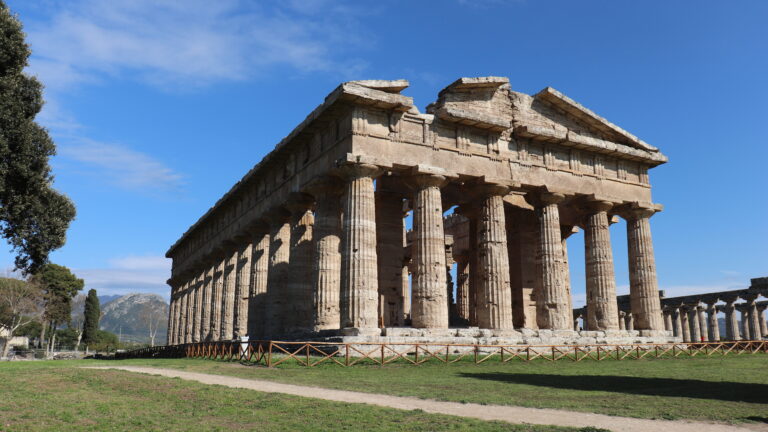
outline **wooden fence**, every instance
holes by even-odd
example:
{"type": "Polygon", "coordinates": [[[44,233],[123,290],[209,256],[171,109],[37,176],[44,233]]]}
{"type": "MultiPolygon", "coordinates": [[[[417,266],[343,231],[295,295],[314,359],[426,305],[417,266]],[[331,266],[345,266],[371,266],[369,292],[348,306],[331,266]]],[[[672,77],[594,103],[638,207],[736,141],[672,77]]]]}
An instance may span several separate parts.
{"type": "Polygon", "coordinates": [[[430,362],[443,363],[472,362],[477,364],[489,361],[507,362],[516,361],[528,362],[539,359],[549,361],[571,361],[636,360],[646,358],[667,358],[768,353],[768,341],[745,341],[682,343],[604,345],[479,345],[423,343],[414,344],[394,343],[351,343],[272,341],[218,341],[145,348],[116,354],[116,359],[139,358],[198,358],[250,362],[272,367],[284,364],[312,367],[325,363],[351,367],[356,364],[383,365],[398,363],[418,365],[430,362]]]}

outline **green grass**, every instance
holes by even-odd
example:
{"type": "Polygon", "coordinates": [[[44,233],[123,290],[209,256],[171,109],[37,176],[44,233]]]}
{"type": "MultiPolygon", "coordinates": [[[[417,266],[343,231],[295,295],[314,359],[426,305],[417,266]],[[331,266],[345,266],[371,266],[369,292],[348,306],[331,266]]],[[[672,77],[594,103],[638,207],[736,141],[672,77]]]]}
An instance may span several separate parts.
{"type": "Polygon", "coordinates": [[[292,366],[267,368],[230,362],[190,359],[162,360],[124,360],[114,364],[139,364],[323,387],[453,401],[563,409],[621,416],[658,419],[687,419],[729,422],[768,422],[768,354],[744,354],[731,356],[594,362],[542,361],[508,363],[488,362],[477,365],[472,363],[374,366],[355,366],[347,368],[335,365],[323,365],[313,368],[292,366]]]}
{"type": "MultiPolygon", "coordinates": [[[[405,411],[354,404],[341,403],[207,385],[176,379],[117,371],[81,369],[77,366],[104,364],[122,364],[119,362],[68,361],[0,363],[0,431],[94,431],[117,430],[166,431],[204,430],[217,431],[233,430],[376,431],[428,431],[439,430],[462,431],[530,431],[541,432],[572,431],[576,429],[540,426],[516,425],[429,414],[419,411],[405,411]]],[[[171,366],[198,366],[205,369],[206,364],[233,370],[236,365],[196,361],[156,362],[144,360],[143,364],[171,366]]]]}

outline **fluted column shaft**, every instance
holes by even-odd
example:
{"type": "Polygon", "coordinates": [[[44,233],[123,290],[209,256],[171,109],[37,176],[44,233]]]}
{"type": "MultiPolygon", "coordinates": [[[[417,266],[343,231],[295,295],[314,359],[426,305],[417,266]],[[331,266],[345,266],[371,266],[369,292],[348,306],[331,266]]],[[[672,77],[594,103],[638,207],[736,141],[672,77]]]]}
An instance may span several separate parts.
{"type": "Polygon", "coordinates": [[[213,287],[213,276],[215,269],[210,263],[205,265],[205,271],[203,281],[203,287],[202,306],[200,328],[200,336],[202,341],[206,341],[211,339],[211,335],[210,328],[211,322],[213,287]]]}
{"type": "Polygon", "coordinates": [[[587,309],[588,329],[593,330],[618,330],[617,314],[616,285],[607,211],[611,208],[611,204],[606,202],[595,202],[590,205],[591,212],[586,219],[584,234],[585,244],[587,309]]]}
{"type": "Polygon", "coordinates": [[[749,317],[749,310],[745,307],[743,305],[740,311],[741,315],[741,322],[742,340],[753,340],[750,330],[749,317]]]}
{"type": "Polygon", "coordinates": [[[248,311],[248,303],[250,295],[251,263],[250,264],[251,257],[252,245],[250,241],[245,241],[241,238],[236,269],[236,276],[234,297],[235,297],[233,316],[233,338],[239,338],[247,335],[248,311]]]}
{"type": "Polygon", "coordinates": [[[265,330],[265,336],[271,338],[277,337],[285,332],[285,313],[289,310],[286,303],[290,301],[287,297],[287,290],[289,274],[290,240],[291,232],[288,212],[278,208],[270,214],[270,233],[269,262],[267,292],[267,303],[264,316],[265,330]]]}
{"type": "Polygon", "coordinates": [[[720,335],[718,319],[717,314],[717,309],[715,303],[707,305],[708,331],[708,335],[709,341],[717,342],[720,341],[720,335]]]}
{"type": "MultiPolygon", "coordinates": [[[[626,330],[626,317],[624,312],[620,311],[618,314],[619,330],[626,330]]],[[[589,327],[586,328],[589,329],[589,327]]]]}
{"type": "Polygon", "coordinates": [[[678,308],[674,308],[674,336],[679,338],[683,338],[683,329],[682,316],[683,312],[678,308]]]}
{"type": "Polygon", "coordinates": [[[747,299],[747,306],[749,310],[749,325],[750,335],[752,340],[757,340],[761,339],[762,335],[760,321],[760,316],[758,312],[758,308],[754,298],[750,298],[752,299],[747,299]]]}
{"type": "Polygon", "coordinates": [[[341,307],[341,326],[346,334],[380,334],[378,327],[378,286],[376,240],[375,203],[373,177],[379,172],[376,166],[363,164],[349,164],[342,168],[346,181],[343,203],[342,276],[341,307]]]}
{"type": "Polygon", "coordinates": [[[176,332],[177,332],[176,339],[178,344],[182,344],[185,343],[184,333],[186,325],[185,323],[186,317],[187,301],[186,294],[187,282],[185,282],[180,286],[179,299],[178,324],[176,332]]]}
{"type": "Polygon", "coordinates": [[[192,323],[192,342],[201,342],[200,326],[203,306],[202,300],[203,294],[204,274],[198,273],[196,277],[194,288],[194,313],[192,323]]]}
{"type": "Polygon", "coordinates": [[[689,319],[690,332],[691,342],[701,342],[701,332],[699,316],[698,309],[696,306],[690,307],[688,321],[689,319]]]}
{"type": "Polygon", "coordinates": [[[412,304],[411,308],[412,326],[416,328],[448,328],[448,301],[446,289],[445,252],[445,236],[443,226],[443,217],[440,187],[444,184],[446,178],[436,175],[417,175],[412,179],[415,186],[413,223],[414,236],[412,257],[413,267],[412,304]]]}
{"type": "Polygon", "coordinates": [[[315,221],[314,230],[315,254],[313,271],[314,275],[313,303],[314,307],[313,322],[313,327],[315,331],[336,329],[340,328],[341,257],[340,243],[341,239],[341,214],[339,190],[336,185],[329,181],[311,191],[315,195],[316,203],[315,221]]]}
{"type": "Polygon", "coordinates": [[[385,327],[398,327],[403,326],[405,317],[403,291],[403,276],[404,244],[402,231],[404,227],[403,212],[403,193],[397,189],[401,186],[391,177],[383,176],[377,180],[375,196],[376,204],[377,248],[378,264],[379,292],[382,297],[383,323],[385,327]]]}
{"type": "MultiPolygon", "coordinates": [[[[477,227],[478,272],[477,307],[477,321],[479,327],[491,329],[513,329],[513,320],[508,248],[507,244],[506,223],[503,200],[503,196],[508,192],[508,188],[485,186],[484,196],[481,201],[480,210],[477,227]]],[[[569,318],[568,328],[572,325],[569,318]]]]}
{"type": "Polygon", "coordinates": [[[214,271],[213,280],[213,291],[210,305],[211,309],[210,333],[210,340],[215,341],[219,341],[221,336],[222,310],[223,305],[222,305],[225,280],[225,268],[227,264],[227,260],[224,255],[217,257],[214,271]]]}
{"type": "Polygon", "coordinates": [[[665,331],[673,331],[672,316],[672,311],[665,309],[663,312],[664,323],[665,331]]]}
{"type": "Polygon", "coordinates": [[[724,308],[725,312],[726,334],[726,339],[730,341],[740,340],[740,333],[738,325],[738,321],[736,313],[736,309],[733,301],[728,301],[724,308]]]}
{"type": "Polygon", "coordinates": [[[297,335],[306,334],[312,331],[314,323],[314,292],[314,276],[313,272],[314,262],[313,257],[314,253],[313,234],[314,216],[310,208],[313,202],[312,198],[302,195],[301,197],[293,198],[289,205],[291,213],[291,246],[289,264],[289,277],[288,290],[289,300],[287,305],[290,311],[287,316],[287,331],[297,335]]]}
{"type": "Polygon", "coordinates": [[[768,322],[766,321],[765,312],[767,308],[768,307],[764,306],[760,308],[759,307],[758,314],[760,325],[761,337],[768,337],[768,322]]]}
{"type": "Polygon", "coordinates": [[[682,336],[684,342],[692,342],[691,326],[689,318],[689,311],[686,309],[680,309],[680,314],[682,330],[682,336]]]}
{"type": "Polygon", "coordinates": [[[191,343],[192,341],[193,326],[194,314],[194,292],[195,280],[193,276],[187,286],[186,293],[185,291],[186,303],[184,337],[185,343],[191,343]]]}
{"type": "Polygon", "coordinates": [[[457,267],[457,296],[456,300],[457,306],[457,312],[460,319],[469,321],[470,310],[469,297],[469,288],[470,270],[468,261],[465,258],[463,261],[459,261],[457,267]]]}
{"type": "Polygon", "coordinates": [[[662,330],[663,326],[653,246],[649,219],[654,211],[647,209],[634,209],[627,219],[627,234],[630,281],[630,300],[632,312],[635,318],[635,328],[642,330],[662,330]]]}
{"type": "Polygon", "coordinates": [[[568,292],[564,277],[565,273],[559,213],[557,203],[562,200],[563,196],[558,194],[543,194],[542,203],[535,209],[539,222],[539,263],[538,268],[541,276],[540,281],[541,286],[536,294],[538,327],[541,329],[568,330],[572,327],[571,318],[572,312],[569,308],[568,292]]]}
{"type": "Polygon", "coordinates": [[[175,315],[177,303],[175,296],[175,287],[172,286],[171,292],[170,303],[168,318],[167,337],[166,344],[171,345],[175,344],[174,333],[176,325],[175,319],[176,319],[175,315]]]}
{"type": "Polygon", "coordinates": [[[709,341],[709,330],[704,308],[700,306],[697,309],[697,314],[698,318],[701,337],[700,341],[709,341]]]}
{"type": "Polygon", "coordinates": [[[269,261],[270,236],[266,227],[261,227],[253,230],[250,271],[251,271],[249,292],[247,332],[251,339],[256,339],[264,337],[264,332],[266,323],[265,316],[267,314],[266,307],[268,303],[267,292],[269,261]]]}
{"type": "Polygon", "coordinates": [[[233,316],[235,300],[235,294],[236,278],[237,274],[236,269],[238,258],[238,251],[232,244],[227,254],[226,263],[224,270],[223,292],[220,304],[221,314],[220,340],[231,340],[233,336],[234,325],[233,316]]]}
{"type": "Polygon", "coordinates": [[[635,329],[634,324],[634,315],[630,312],[625,315],[625,322],[626,320],[625,326],[626,330],[633,330],[635,329]]]}

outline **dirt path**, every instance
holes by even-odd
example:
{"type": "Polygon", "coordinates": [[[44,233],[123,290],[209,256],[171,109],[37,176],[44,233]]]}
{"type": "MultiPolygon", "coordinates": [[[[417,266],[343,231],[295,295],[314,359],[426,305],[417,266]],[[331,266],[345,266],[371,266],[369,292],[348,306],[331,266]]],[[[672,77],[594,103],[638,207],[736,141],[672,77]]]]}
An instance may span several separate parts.
{"type": "Polygon", "coordinates": [[[757,431],[768,431],[768,425],[752,424],[741,426],[696,422],[638,419],[560,410],[450,402],[339,390],[288,384],[261,380],[245,379],[221,375],[206,374],[159,368],[126,366],[106,366],[104,367],[87,367],[91,369],[114,369],[179,378],[207,384],[254,390],[264,392],[277,393],[349,403],[361,403],[406,410],[420,409],[426,412],[488,420],[496,420],[519,424],[530,424],[581,427],[592,426],[618,432],[656,432],[663,431],[692,432],[757,431]]]}

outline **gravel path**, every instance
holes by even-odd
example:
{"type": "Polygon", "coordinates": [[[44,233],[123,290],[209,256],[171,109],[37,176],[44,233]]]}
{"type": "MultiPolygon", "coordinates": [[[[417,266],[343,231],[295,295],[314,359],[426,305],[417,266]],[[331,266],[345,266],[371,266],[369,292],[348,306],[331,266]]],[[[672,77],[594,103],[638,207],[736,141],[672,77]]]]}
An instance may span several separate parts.
{"type": "Polygon", "coordinates": [[[254,390],[263,392],[284,394],[349,403],[361,403],[406,410],[420,409],[425,412],[488,420],[504,421],[511,423],[583,427],[592,426],[618,432],[654,432],[665,431],[690,432],[768,431],[768,425],[756,424],[747,424],[740,426],[698,422],[638,419],[552,409],[546,409],[466,403],[447,402],[424,399],[357,392],[287,384],[262,380],[245,379],[221,375],[206,374],[159,368],[127,366],[106,366],[104,367],[87,367],[91,369],[113,369],[179,378],[207,384],[254,390]]]}

